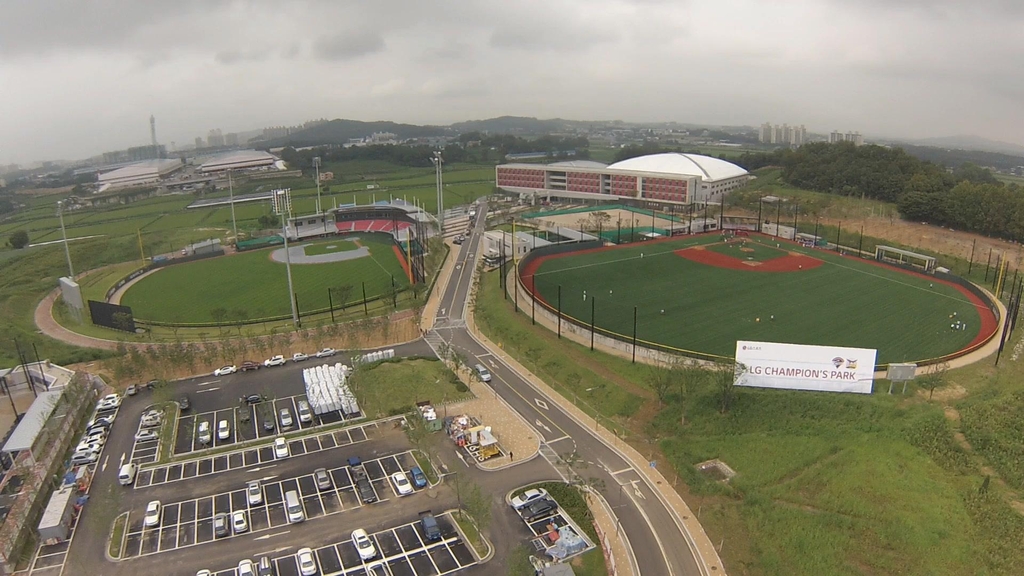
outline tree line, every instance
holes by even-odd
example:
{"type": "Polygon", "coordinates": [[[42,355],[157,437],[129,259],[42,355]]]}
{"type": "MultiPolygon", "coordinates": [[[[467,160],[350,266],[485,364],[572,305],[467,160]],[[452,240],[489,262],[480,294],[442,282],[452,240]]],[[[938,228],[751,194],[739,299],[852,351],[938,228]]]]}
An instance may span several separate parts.
{"type": "Polygon", "coordinates": [[[791,185],[824,193],[871,198],[896,204],[903,218],[1016,241],[1024,240],[1024,192],[1019,185],[1000,183],[988,170],[971,163],[964,163],[952,171],[910,155],[900,148],[889,148],[875,145],[855,146],[851,143],[811,143],[796,149],[783,149],[762,153],[747,153],[729,160],[749,170],[770,166],[780,166],[782,180],[791,185]]]}

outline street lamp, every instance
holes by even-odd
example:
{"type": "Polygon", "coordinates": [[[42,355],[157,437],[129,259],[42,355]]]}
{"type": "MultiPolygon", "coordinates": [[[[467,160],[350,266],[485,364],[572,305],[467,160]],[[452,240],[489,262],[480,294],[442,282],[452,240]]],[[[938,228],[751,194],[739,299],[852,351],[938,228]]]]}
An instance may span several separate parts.
{"type": "Polygon", "coordinates": [[[231,212],[232,221],[233,229],[236,245],[238,241],[238,236],[234,205],[233,198],[233,193],[232,170],[228,169],[229,185],[229,201],[231,212]]]}
{"type": "Polygon", "coordinates": [[[439,150],[433,152],[433,156],[430,158],[435,167],[437,192],[437,199],[438,219],[443,233],[444,218],[443,213],[443,164],[442,152],[439,150]]]}
{"type": "Polygon", "coordinates": [[[64,201],[59,200],[57,203],[59,220],[61,228],[62,238],[69,270],[69,277],[73,282],[75,274],[74,273],[71,259],[69,249],[63,218],[63,209],[64,201]]]}
{"type": "Polygon", "coordinates": [[[321,189],[319,169],[321,164],[321,160],[319,156],[313,158],[313,164],[315,168],[317,191],[316,213],[319,214],[321,213],[321,189]]]}
{"type": "Polygon", "coordinates": [[[272,191],[272,203],[275,214],[279,215],[282,220],[282,235],[284,240],[284,244],[288,285],[288,295],[290,302],[292,313],[293,322],[297,328],[299,325],[299,319],[294,294],[293,283],[290,265],[290,256],[288,242],[287,222],[290,217],[291,211],[291,207],[290,188],[286,189],[280,189],[272,191]]]}

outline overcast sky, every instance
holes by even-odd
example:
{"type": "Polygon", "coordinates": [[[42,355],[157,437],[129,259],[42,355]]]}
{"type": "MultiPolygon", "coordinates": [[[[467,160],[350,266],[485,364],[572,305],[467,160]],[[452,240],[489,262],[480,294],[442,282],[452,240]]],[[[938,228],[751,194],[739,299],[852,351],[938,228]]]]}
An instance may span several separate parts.
{"type": "Polygon", "coordinates": [[[0,163],[80,157],[149,142],[149,114],[156,115],[159,143],[187,144],[216,127],[228,133],[325,117],[440,124],[503,115],[719,124],[804,123],[811,131],[856,130],[871,136],[925,137],[967,134],[1024,144],[1024,0],[586,0],[500,1],[470,0],[275,1],[165,0],[4,0],[0,15],[0,163]]]}

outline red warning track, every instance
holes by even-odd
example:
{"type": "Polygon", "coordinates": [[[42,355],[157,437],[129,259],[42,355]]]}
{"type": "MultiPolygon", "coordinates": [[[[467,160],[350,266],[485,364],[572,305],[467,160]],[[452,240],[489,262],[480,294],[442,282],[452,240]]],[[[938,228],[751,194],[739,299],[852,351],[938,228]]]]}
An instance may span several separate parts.
{"type": "Polygon", "coordinates": [[[401,249],[397,246],[392,245],[392,247],[396,256],[398,259],[410,282],[410,283],[414,283],[414,281],[411,270],[409,264],[406,260],[404,254],[401,249]]]}
{"type": "Polygon", "coordinates": [[[674,251],[675,254],[692,261],[721,268],[744,271],[759,272],[795,272],[813,269],[822,265],[824,261],[809,256],[791,253],[765,261],[756,262],[744,260],[700,247],[693,247],[674,251]]]}

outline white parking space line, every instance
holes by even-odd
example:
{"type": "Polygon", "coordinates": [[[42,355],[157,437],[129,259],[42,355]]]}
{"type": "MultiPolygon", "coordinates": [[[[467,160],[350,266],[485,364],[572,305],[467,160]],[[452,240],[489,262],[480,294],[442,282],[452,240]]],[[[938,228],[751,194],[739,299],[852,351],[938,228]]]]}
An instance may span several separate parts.
{"type": "MultiPolygon", "coordinates": [[[[162,504],[160,525],[156,527],[133,526],[130,512],[124,557],[146,556],[235,537],[242,537],[288,526],[287,518],[280,518],[275,522],[270,510],[281,505],[285,492],[294,489],[298,491],[307,521],[364,506],[355,493],[355,487],[351,482],[351,475],[347,465],[327,470],[333,486],[329,489],[318,489],[313,474],[262,482],[262,503],[249,505],[245,486],[239,489],[182,501],[162,504]],[[236,535],[229,526],[229,534],[218,538],[212,532],[213,517],[219,513],[227,513],[230,525],[232,514],[243,509],[247,515],[248,531],[236,535]],[[342,493],[350,493],[356,505],[347,508],[342,493]],[[181,543],[182,529],[194,535],[190,542],[181,543]],[[164,534],[174,533],[174,545],[165,544],[164,534]],[[147,539],[151,539],[156,538],[155,549],[147,549],[147,539]],[[183,519],[182,509],[195,510],[183,519]],[[335,479],[340,477],[348,479],[340,486],[335,479]],[[316,510],[307,506],[307,501],[320,509],[316,510]],[[173,523],[165,520],[170,517],[174,518],[173,523]],[[326,504],[325,499],[330,499],[331,505],[326,504]],[[207,523],[211,532],[206,534],[207,523]],[[261,519],[257,523],[256,514],[261,519]],[[274,494],[272,503],[270,493],[274,494]]],[[[364,465],[389,459],[399,463],[398,456],[405,455],[413,459],[411,450],[375,459],[364,461],[364,465]]],[[[388,502],[386,498],[376,502],[388,502]]]]}

